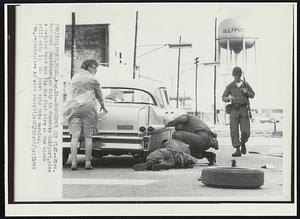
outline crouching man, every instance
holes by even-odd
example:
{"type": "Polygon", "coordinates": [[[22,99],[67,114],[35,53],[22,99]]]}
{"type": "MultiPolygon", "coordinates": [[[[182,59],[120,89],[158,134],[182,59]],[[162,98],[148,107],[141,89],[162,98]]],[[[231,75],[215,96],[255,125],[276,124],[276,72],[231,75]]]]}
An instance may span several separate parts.
{"type": "Polygon", "coordinates": [[[208,148],[213,148],[218,151],[219,147],[218,146],[217,135],[210,130],[206,123],[197,117],[190,115],[184,114],[169,122],[165,127],[175,127],[175,131],[172,136],[172,138],[178,140],[182,141],[188,145],[192,156],[198,159],[206,158],[209,162],[210,167],[216,163],[216,154],[212,152],[207,152],[208,148]]]}

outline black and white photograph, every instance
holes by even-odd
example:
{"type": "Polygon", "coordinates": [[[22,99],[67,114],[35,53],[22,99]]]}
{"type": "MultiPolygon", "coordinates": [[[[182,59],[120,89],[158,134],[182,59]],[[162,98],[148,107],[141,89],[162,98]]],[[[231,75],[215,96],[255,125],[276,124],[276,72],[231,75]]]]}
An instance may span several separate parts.
{"type": "Polygon", "coordinates": [[[6,94],[5,141],[5,207],[7,216],[118,216],[122,215],[133,216],[149,215],[153,216],[248,215],[253,216],[296,215],[297,139],[295,131],[297,106],[297,61],[297,3],[201,2],[185,3],[181,2],[103,3],[63,3],[5,4],[5,90],[6,94]]]}

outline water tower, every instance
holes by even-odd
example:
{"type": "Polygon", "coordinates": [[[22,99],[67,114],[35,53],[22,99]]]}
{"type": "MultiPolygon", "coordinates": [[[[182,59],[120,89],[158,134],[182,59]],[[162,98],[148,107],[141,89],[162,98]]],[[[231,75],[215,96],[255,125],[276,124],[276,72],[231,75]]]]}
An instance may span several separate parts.
{"type": "MultiPolygon", "coordinates": [[[[227,85],[227,76],[232,77],[231,73],[234,66],[239,66],[242,68],[244,77],[248,73],[247,68],[248,60],[251,58],[248,54],[250,49],[254,49],[254,64],[256,70],[256,44],[257,36],[256,32],[255,27],[251,21],[244,18],[238,17],[234,17],[223,20],[218,27],[217,42],[218,40],[218,58],[221,62],[221,56],[224,56],[221,63],[226,65],[226,73],[221,75],[225,76],[224,79],[225,85],[227,85]],[[223,62],[225,58],[225,63],[223,62]]],[[[225,124],[226,122],[226,114],[225,116],[225,124]]]]}
{"type": "Polygon", "coordinates": [[[226,49],[226,57],[227,73],[231,74],[232,67],[237,65],[241,66],[244,72],[247,73],[247,61],[248,59],[247,54],[247,50],[254,48],[254,52],[256,55],[256,45],[255,43],[257,38],[255,29],[251,21],[238,17],[226,19],[219,24],[218,31],[218,54],[220,58],[222,54],[222,49],[226,49]],[[242,61],[238,64],[238,60],[242,61]],[[233,55],[234,57],[234,63],[233,60],[233,55]]]}

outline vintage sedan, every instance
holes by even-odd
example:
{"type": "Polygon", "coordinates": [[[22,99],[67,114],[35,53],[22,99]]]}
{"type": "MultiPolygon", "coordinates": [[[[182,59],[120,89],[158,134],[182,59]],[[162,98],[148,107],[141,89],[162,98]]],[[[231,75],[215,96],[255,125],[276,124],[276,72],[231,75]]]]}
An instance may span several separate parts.
{"type": "MultiPolygon", "coordinates": [[[[125,83],[115,82],[118,84],[106,84],[102,88],[103,95],[105,99],[106,108],[110,111],[107,113],[100,112],[97,127],[97,132],[93,136],[93,149],[92,156],[96,158],[100,158],[107,155],[123,155],[125,154],[132,155],[142,161],[144,161],[149,153],[161,147],[163,143],[169,140],[175,128],[165,128],[167,122],[184,113],[184,111],[170,106],[166,88],[162,86],[153,86],[153,83],[149,84],[144,84],[139,81],[133,81],[125,83]]],[[[70,143],[71,137],[67,128],[68,127],[64,127],[63,134],[63,164],[66,164],[70,151],[70,143]]],[[[83,137],[78,146],[78,153],[85,153],[83,137]]]]}

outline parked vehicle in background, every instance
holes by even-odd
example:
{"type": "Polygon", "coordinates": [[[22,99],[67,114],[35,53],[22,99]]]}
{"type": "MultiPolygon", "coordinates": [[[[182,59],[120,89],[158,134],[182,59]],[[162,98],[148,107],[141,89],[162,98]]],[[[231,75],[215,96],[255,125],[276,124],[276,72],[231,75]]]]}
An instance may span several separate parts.
{"type": "MultiPolygon", "coordinates": [[[[109,112],[105,114],[101,112],[97,126],[98,131],[93,136],[93,149],[92,156],[98,158],[109,155],[119,155],[128,154],[144,161],[149,153],[161,147],[163,143],[171,139],[172,133],[174,128],[165,128],[167,122],[180,115],[186,113],[183,110],[177,109],[170,106],[166,87],[162,86],[153,86],[153,84],[144,84],[139,81],[134,81],[125,83],[116,82],[111,84],[106,84],[102,88],[103,95],[105,99],[105,104],[109,112]]],[[[71,137],[67,128],[68,127],[64,127],[63,134],[63,164],[66,164],[70,151],[70,143],[71,137]]],[[[85,149],[84,145],[84,141],[80,141],[78,148],[78,152],[83,154],[85,149]]]]}

